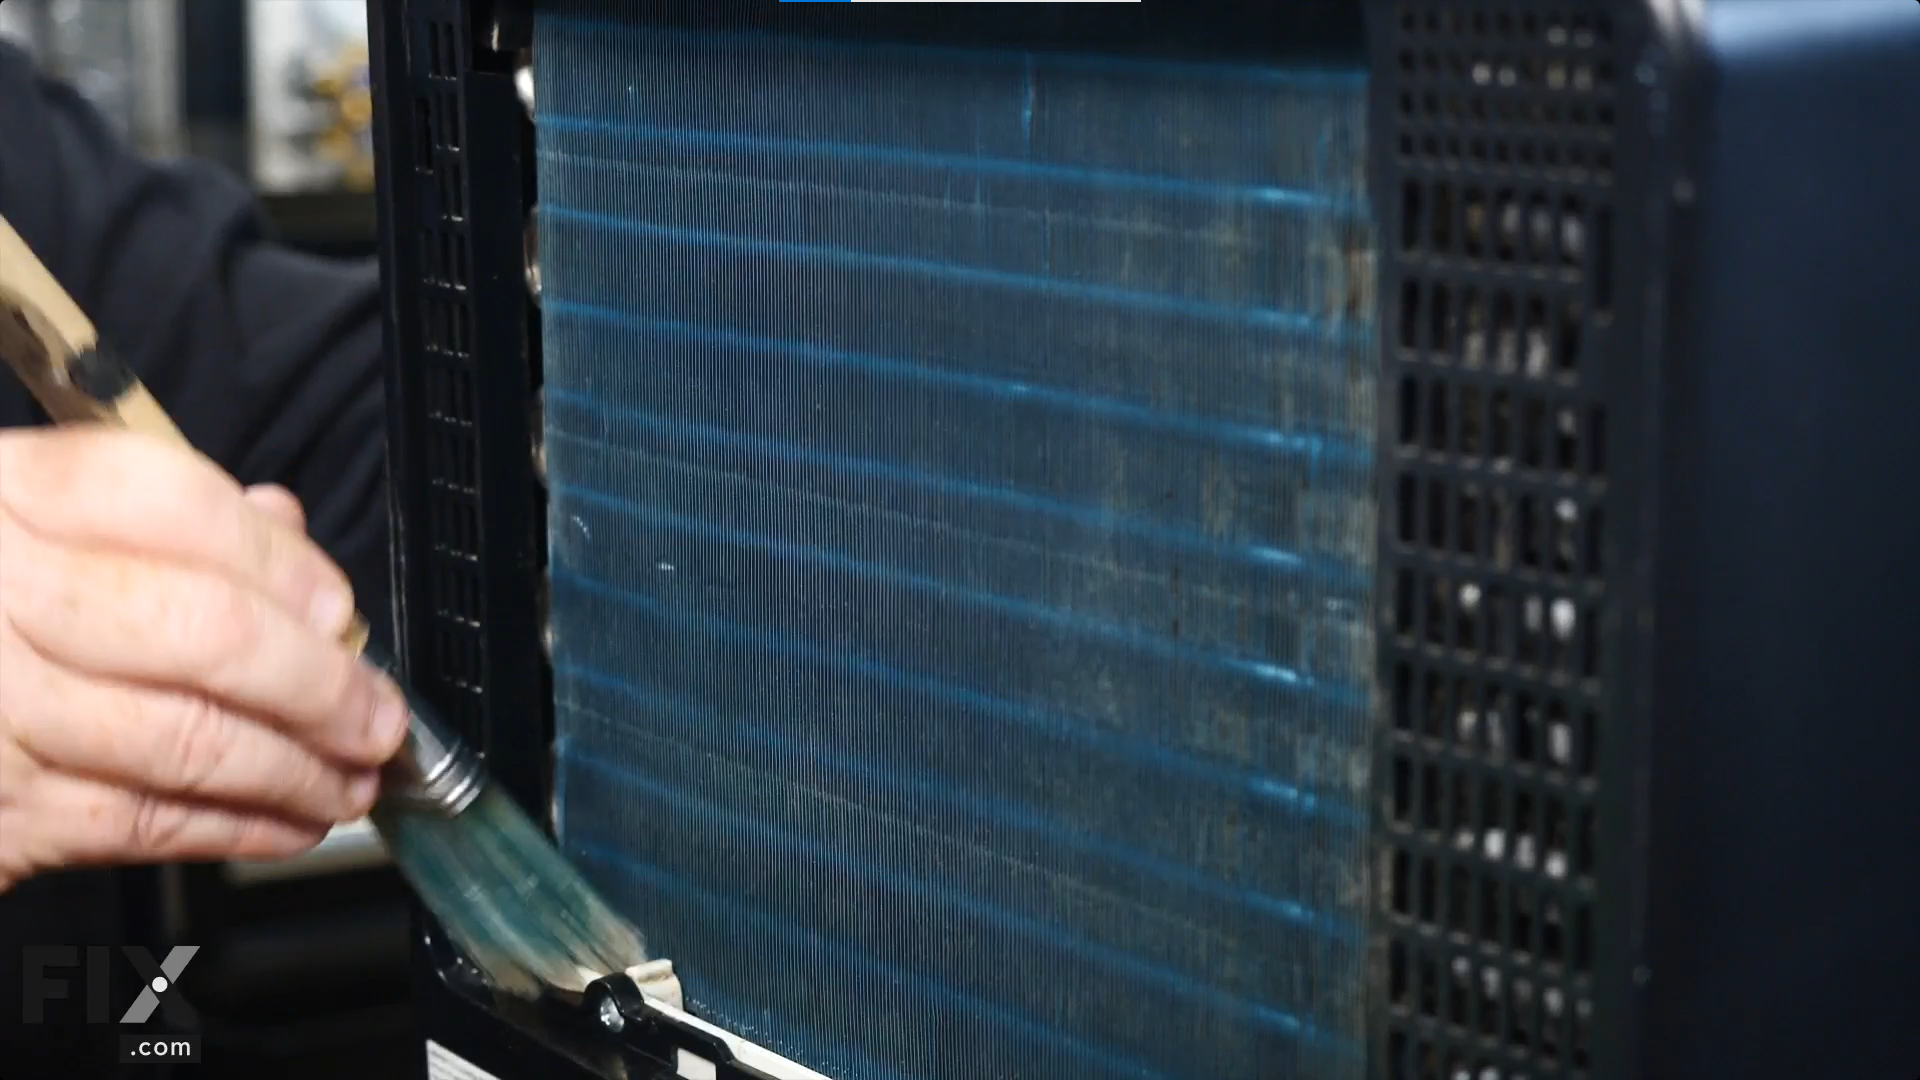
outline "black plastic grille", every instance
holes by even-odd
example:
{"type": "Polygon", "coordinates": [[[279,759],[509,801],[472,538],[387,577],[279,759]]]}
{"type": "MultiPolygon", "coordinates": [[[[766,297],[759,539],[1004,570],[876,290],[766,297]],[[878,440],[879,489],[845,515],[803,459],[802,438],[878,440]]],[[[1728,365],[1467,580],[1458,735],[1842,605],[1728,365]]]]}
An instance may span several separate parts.
{"type": "Polygon", "coordinates": [[[448,691],[435,695],[455,721],[470,733],[480,730],[480,696],[485,665],[481,518],[471,282],[471,250],[461,90],[465,50],[457,10],[414,23],[423,33],[413,37],[413,135],[417,154],[411,176],[422,210],[418,232],[420,285],[421,385],[425,416],[421,425],[428,551],[427,586],[431,604],[431,652],[424,673],[448,691]]]}
{"type": "Polygon", "coordinates": [[[1607,415],[1599,384],[1611,325],[1616,86],[1622,61],[1610,18],[1600,7],[1518,3],[1382,5],[1371,9],[1380,210],[1393,224],[1383,243],[1383,343],[1381,676],[1389,705],[1378,765],[1382,1021],[1373,1074],[1397,1080],[1531,1080],[1589,1075],[1593,1047],[1595,931],[1599,766],[1609,730],[1601,684],[1609,641],[1607,415]]]}

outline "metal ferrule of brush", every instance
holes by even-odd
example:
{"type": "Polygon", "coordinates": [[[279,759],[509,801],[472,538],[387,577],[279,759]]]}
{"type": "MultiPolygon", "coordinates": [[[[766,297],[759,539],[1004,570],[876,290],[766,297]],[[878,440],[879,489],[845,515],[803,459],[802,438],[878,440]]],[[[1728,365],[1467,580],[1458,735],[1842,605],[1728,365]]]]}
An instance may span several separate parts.
{"type": "Polygon", "coordinates": [[[438,728],[416,701],[409,701],[412,708],[406,744],[387,768],[382,798],[451,817],[463,812],[480,794],[485,782],[479,755],[463,743],[438,728]]]}
{"type": "MultiPolygon", "coordinates": [[[[401,749],[384,770],[382,800],[449,817],[462,813],[481,794],[485,781],[481,759],[475,751],[453,734],[431,709],[413,693],[407,692],[409,711],[408,735],[401,749]]],[[[394,674],[394,665],[384,654],[371,647],[363,654],[367,660],[394,674]]]]}

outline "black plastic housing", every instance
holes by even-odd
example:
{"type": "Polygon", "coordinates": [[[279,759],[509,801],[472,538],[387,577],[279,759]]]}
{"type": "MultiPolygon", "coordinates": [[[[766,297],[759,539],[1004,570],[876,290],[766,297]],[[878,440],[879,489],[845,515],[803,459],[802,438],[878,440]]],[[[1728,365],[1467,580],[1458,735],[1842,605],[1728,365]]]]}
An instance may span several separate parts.
{"type": "MultiPolygon", "coordinates": [[[[1364,48],[1371,68],[1371,186],[1380,233],[1379,638],[1373,1019],[1368,1074],[1382,1080],[1898,1076],[1920,1072],[1920,877],[1910,839],[1920,820],[1920,738],[1906,672],[1920,635],[1920,525],[1908,474],[1919,458],[1919,308],[1906,281],[1920,223],[1910,181],[1919,169],[1920,27],[1873,32],[1832,14],[1862,5],[1832,0],[1809,32],[1767,36],[1768,0],[1505,0],[1143,6],[1091,20],[1057,4],[982,19],[973,6],[858,9],[663,1],[588,5],[598,14],[688,24],[750,20],[802,32],[1233,56],[1364,48]]],[[[533,132],[511,82],[532,4],[469,0],[376,0],[371,4],[392,400],[390,449],[401,662],[412,680],[486,755],[490,769],[538,818],[546,818],[552,707],[540,629],[545,519],[533,455],[540,333],[522,276],[522,237],[534,199],[533,132]]],[[[653,1029],[615,1041],[581,1008],[494,1003],[441,947],[423,917],[416,950],[423,1034],[501,1078],[673,1075],[670,1048],[713,1049],[694,1034],[653,1029]]]]}

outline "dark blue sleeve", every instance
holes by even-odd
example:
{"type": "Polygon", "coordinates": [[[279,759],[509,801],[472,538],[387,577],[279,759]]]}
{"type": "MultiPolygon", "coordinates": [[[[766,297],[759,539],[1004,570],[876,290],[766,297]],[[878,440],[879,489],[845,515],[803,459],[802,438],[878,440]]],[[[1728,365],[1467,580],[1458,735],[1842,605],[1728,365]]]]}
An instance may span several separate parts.
{"type": "MultiPolygon", "coordinates": [[[[105,340],[125,356],[193,442],[245,483],[277,482],[295,491],[307,509],[312,533],[353,578],[364,609],[384,624],[389,596],[385,509],[380,303],[377,265],[309,257],[273,243],[252,193],[238,179],[211,163],[145,161],[69,86],[37,75],[25,54],[0,43],[0,214],[4,214],[93,320],[105,340]]],[[[22,390],[9,379],[0,382],[0,425],[29,423],[39,414],[22,390]]]]}

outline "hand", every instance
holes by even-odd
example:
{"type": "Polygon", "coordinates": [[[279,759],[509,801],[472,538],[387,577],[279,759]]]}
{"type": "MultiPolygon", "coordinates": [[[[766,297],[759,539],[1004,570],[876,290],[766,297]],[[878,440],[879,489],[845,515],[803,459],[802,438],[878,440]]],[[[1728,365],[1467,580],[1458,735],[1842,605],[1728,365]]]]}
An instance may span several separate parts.
{"type": "Polygon", "coordinates": [[[397,752],[405,736],[406,707],[393,685],[337,642],[353,611],[346,577],[306,535],[300,505],[283,489],[244,489],[201,456],[141,436],[91,427],[0,430],[0,889],[37,872],[74,865],[291,856],[315,844],[332,824],[363,815],[377,795],[378,767],[397,752]]]}

